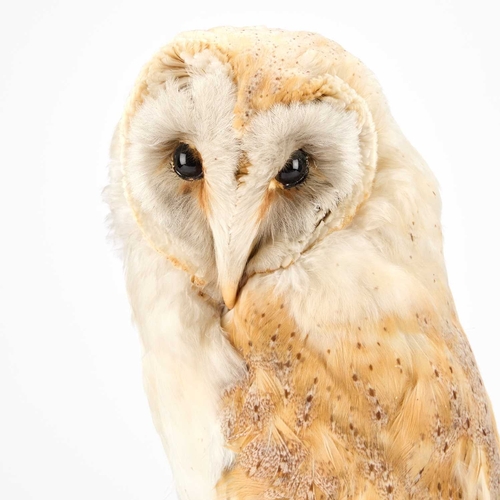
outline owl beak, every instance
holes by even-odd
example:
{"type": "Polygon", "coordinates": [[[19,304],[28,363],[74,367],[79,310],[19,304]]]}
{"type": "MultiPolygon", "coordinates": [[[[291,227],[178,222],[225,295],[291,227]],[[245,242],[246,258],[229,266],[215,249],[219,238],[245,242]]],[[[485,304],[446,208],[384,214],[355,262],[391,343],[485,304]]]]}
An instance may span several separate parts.
{"type": "Polygon", "coordinates": [[[239,291],[246,281],[245,274],[245,269],[254,245],[255,236],[252,232],[256,232],[256,228],[250,232],[242,232],[239,238],[233,239],[229,245],[224,245],[222,249],[216,245],[216,257],[219,279],[219,285],[222,297],[225,304],[228,309],[233,309],[238,298],[239,291]]]}
{"type": "Polygon", "coordinates": [[[248,261],[258,240],[261,220],[259,211],[262,195],[258,189],[241,195],[246,202],[237,207],[219,204],[214,204],[208,219],[212,230],[219,288],[224,302],[228,309],[233,309],[238,299],[239,292],[243,285],[245,280],[244,276],[248,261]]]}
{"type": "Polygon", "coordinates": [[[222,286],[221,292],[225,304],[228,309],[233,309],[236,301],[238,290],[238,285],[234,283],[227,283],[222,286]]]}
{"type": "Polygon", "coordinates": [[[219,280],[222,297],[225,304],[228,309],[233,309],[236,303],[240,289],[243,283],[242,277],[244,273],[248,258],[246,253],[243,259],[238,259],[238,261],[228,265],[228,260],[219,260],[223,262],[219,269],[219,280]]]}

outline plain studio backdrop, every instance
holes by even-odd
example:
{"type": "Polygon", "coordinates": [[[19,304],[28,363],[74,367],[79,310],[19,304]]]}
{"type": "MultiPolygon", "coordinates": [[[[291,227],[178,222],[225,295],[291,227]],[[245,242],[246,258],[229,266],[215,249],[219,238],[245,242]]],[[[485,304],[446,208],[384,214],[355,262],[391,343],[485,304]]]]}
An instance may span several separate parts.
{"type": "Polygon", "coordinates": [[[137,73],[152,54],[180,31],[224,25],[256,25],[315,31],[335,40],[366,63],[379,78],[400,127],[433,169],[441,185],[446,262],[459,316],[473,348],[497,415],[500,416],[499,315],[500,251],[498,226],[499,186],[500,90],[498,8],[495,1],[399,1],[303,2],[298,9],[288,2],[278,5],[269,0],[234,5],[215,1],[199,2],[93,0],[85,2],[46,0],[3,3],[0,14],[0,211],[1,217],[0,304],[0,498],[7,500],[176,499],[170,470],[152,423],[142,387],[139,338],[131,323],[120,262],[107,239],[106,209],[100,194],[107,181],[107,163],[109,142],[137,73]]]}

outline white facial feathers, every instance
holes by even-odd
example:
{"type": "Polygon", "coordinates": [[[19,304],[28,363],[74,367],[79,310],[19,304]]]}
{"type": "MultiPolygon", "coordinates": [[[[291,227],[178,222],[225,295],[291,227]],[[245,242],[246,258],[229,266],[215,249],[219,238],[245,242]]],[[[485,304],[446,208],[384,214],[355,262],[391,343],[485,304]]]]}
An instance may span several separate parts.
{"type": "Polygon", "coordinates": [[[277,103],[269,109],[255,114],[243,129],[234,126],[234,112],[238,91],[228,67],[206,52],[192,59],[193,66],[186,65],[186,74],[181,77],[168,75],[163,85],[147,96],[131,120],[122,162],[128,191],[145,231],[156,247],[160,247],[205,282],[217,281],[231,306],[251,253],[253,258],[250,270],[278,268],[311,243],[313,233],[322,220],[332,216],[339,204],[349,199],[355,186],[362,184],[363,168],[359,136],[361,129],[357,114],[331,98],[285,105],[277,103]],[[189,182],[179,178],[172,170],[172,158],[176,145],[187,143],[198,152],[203,162],[204,179],[189,182]],[[309,156],[309,174],[305,182],[296,188],[286,190],[274,179],[292,153],[300,148],[309,156]]]}

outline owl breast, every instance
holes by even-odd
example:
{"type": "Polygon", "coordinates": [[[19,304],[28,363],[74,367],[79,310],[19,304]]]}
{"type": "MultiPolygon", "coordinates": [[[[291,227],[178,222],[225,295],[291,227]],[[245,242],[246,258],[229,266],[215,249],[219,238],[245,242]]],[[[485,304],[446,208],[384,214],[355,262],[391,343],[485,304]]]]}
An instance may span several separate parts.
{"type": "Polygon", "coordinates": [[[386,317],[378,321],[360,320],[354,323],[331,325],[326,342],[324,327],[315,328],[312,320],[310,332],[301,330],[283,298],[256,283],[244,291],[226,326],[230,340],[246,362],[248,377],[226,393],[224,400],[223,427],[227,444],[237,457],[234,466],[226,471],[218,486],[219,498],[226,499],[375,499],[489,498],[487,479],[477,472],[483,467],[498,468],[494,433],[478,375],[470,372],[470,366],[455,357],[436,329],[440,322],[428,310],[404,317],[386,317]],[[472,386],[463,382],[473,380],[472,386]]]}

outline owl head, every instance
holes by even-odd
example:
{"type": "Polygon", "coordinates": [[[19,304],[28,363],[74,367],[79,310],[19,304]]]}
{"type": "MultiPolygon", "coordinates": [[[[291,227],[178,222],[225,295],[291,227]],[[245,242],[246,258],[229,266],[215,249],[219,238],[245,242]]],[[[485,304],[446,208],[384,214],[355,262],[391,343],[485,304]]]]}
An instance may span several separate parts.
{"type": "Polygon", "coordinates": [[[257,28],[242,29],[220,28],[212,31],[183,33],[154,56],[141,72],[119,126],[114,145],[116,166],[113,181],[134,217],[129,231],[138,230],[149,246],[188,273],[193,283],[218,303],[232,308],[245,281],[255,273],[268,273],[292,265],[333,233],[361,233],[380,226],[390,217],[403,217],[405,226],[418,216],[407,202],[422,193],[413,193],[414,177],[399,178],[401,193],[384,194],[383,187],[374,193],[379,168],[383,177],[384,157],[393,156],[403,138],[397,131],[377,82],[363,65],[338,45],[318,35],[257,28]]]}

